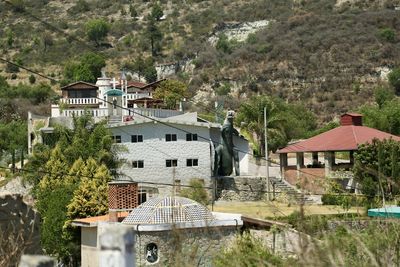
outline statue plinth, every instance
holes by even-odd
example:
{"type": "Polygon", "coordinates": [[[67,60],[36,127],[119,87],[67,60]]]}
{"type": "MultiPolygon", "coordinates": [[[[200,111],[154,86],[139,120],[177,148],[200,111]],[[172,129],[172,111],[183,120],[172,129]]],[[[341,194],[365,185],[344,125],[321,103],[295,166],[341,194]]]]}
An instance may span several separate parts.
{"type": "Polygon", "coordinates": [[[258,201],[263,199],[266,194],[267,188],[267,178],[260,176],[217,176],[213,177],[216,195],[216,200],[253,201],[258,201]]]}

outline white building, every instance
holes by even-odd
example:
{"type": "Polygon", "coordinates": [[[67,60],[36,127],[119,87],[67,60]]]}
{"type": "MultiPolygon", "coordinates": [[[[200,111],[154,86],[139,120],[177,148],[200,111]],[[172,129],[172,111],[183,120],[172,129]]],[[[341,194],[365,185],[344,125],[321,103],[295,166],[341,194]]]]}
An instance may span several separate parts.
{"type": "Polygon", "coordinates": [[[159,117],[168,117],[183,113],[176,110],[171,110],[161,109],[162,100],[153,99],[152,95],[155,89],[161,81],[148,84],[137,82],[128,82],[123,74],[119,80],[104,77],[99,78],[95,84],[80,81],[61,87],[62,94],[58,104],[52,104],[51,109],[51,117],[69,117],[82,115],[86,112],[90,112],[95,119],[107,119],[110,123],[130,120],[141,114],[148,116],[159,117]]]}
{"type": "MultiPolygon", "coordinates": [[[[171,194],[173,190],[180,191],[182,185],[188,185],[191,179],[195,178],[204,180],[205,186],[212,186],[211,181],[214,158],[214,148],[220,143],[220,124],[212,123],[199,119],[196,113],[188,113],[167,118],[147,119],[141,119],[108,125],[116,142],[123,145],[119,156],[123,163],[118,172],[122,174],[119,179],[135,181],[141,183],[141,202],[156,194],[167,195],[171,194]],[[170,185],[159,185],[162,183],[170,185]],[[175,189],[171,185],[175,184],[175,189]]],[[[242,137],[234,136],[234,144],[239,151],[240,167],[241,175],[246,175],[248,171],[248,141],[242,137]]]]}

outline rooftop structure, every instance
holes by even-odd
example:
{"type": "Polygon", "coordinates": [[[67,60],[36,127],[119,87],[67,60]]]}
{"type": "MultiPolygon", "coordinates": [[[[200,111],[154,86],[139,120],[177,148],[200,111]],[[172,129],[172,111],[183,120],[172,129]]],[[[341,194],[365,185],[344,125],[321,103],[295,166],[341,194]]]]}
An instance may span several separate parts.
{"type": "Polygon", "coordinates": [[[122,222],[125,224],[161,224],[170,223],[193,222],[214,220],[214,218],[210,211],[205,207],[194,201],[183,197],[157,197],[151,199],[134,209],[122,222]]]}

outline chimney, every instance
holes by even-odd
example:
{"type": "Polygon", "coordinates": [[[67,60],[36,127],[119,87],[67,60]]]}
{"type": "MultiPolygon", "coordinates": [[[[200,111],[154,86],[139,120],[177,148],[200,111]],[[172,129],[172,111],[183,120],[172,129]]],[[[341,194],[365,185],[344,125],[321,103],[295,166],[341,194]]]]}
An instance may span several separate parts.
{"type": "Polygon", "coordinates": [[[340,120],[341,126],[347,126],[351,125],[358,126],[362,126],[362,116],[361,114],[353,113],[344,113],[346,114],[342,115],[340,120]]]}
{"type": "Polygon", "coordinates": [[[137,183],[133,182],[119,181],[113,181],[108,184],[108,192],[109,214],[109,222],[118,222],[118,217],[117,213],[121,211],[130,211],[138,206],[138,187],[137,183]]]}

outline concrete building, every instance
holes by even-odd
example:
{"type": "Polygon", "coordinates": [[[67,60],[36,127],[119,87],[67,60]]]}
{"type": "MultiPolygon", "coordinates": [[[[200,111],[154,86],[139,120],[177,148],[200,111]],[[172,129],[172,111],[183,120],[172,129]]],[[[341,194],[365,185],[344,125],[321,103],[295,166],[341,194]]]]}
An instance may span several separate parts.
{"type": "MultiPolygon", "coordinates": [[[[197,178],[204,181],[205,186],[212,186],[211,181],[214,153],[214,147],[220,143],[220,124],[211,123],[198,118],[196,113],[188,113],[167,118],[148,119],[144,118],[108,125],[116,143],[120,143],[122,147],[119,156],[123,163],[119,170],[121,174],[120,179],[147,183],[141,183],[141,202],[157,194],[166,195],[179,192],[182,185],[188,185],[191,179],[197,178]],[[175,184],[175,189],[167,185],[151,185],[151,183],[175,184]]],[[[241,174],[245,176],[248,172],[248,154],[249,148],[248,141],[242,137],[234,136],[234,143],[239,152],[241,174]]]]}
{"type": "Polygon", "coordinates": [[[81,249],[82,267],[97,267],[100,250],[99,241],[100,237],[110,224],[117,224],[121,227],[129,227],[135,236],[135,250],[136,266],[178,266],[182,265],[211,266],[213,257],[224,248],[228,247],[240,230],[243,225],[240,214],[210,212],[207,208],[190,199],[178,197],[163,197],[151,199],[134,209],[129,213],[120,213],[119,219],[123,222],[109,222],[108,215],[74,220],[72,225],[81,227],[81,249]]]}

